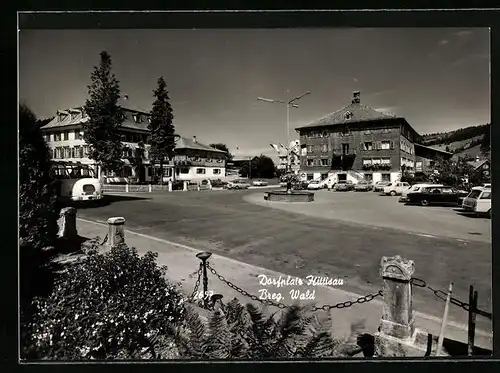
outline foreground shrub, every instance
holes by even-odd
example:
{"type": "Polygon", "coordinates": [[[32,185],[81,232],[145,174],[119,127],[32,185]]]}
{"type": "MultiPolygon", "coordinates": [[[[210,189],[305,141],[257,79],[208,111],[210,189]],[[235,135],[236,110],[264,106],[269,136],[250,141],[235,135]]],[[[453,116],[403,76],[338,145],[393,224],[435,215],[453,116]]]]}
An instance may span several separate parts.
{"type": "Polygon", "coordinates": [[[250,359],[254,360],[269,359],[304,358],[339,357],[351,355],[344,342],[332,339],[329,331],[315,321],[315,317],[307,315],[307,310],[298,306],[289,308],[278,317],[275,315],[265,316],[261,310],[252,304],[244,306],[235,298],[226,306],[224,311],[214,311],[209,320],[207,327],[195,311],[188,308],[184,324],[176,337],[180,355],[184,358],[195,359],[250,359]]]}
{"type": "Polygon", "coordinates": [[[30,336],[24,343],[25,347],[24,352],[25,358],[64,359],[98,359],[157,358],[158,352],[155,343],[158,335],[170,335],[175,324],[183,319],[184,313],[183,299],[177,287],[169,283],[164,277],[166,267],[159,267],[156,262],[156,255],[150,252],[140,257],[135,249],[123,245],[104,254],[98,253],[95,247],[89,250],[87,257],[71,267],[59,280],[50,296],[46,299],[36,299],[34,306],[35,310],[32,321],[29,326],[30,336]]]}
{"type": "Polygon", "coordinates": [[[20,105],[19,110],[19,212],[19,228],[20,238],[28,242],[36,249],[40,249],[44,247],[53,245],[57,232],[57,221],[59,212],[57,208],[57,193],[54,181],[50,175],[50,159],[49,150],[41,134],[35,115],[25,105],[20,105]]]}

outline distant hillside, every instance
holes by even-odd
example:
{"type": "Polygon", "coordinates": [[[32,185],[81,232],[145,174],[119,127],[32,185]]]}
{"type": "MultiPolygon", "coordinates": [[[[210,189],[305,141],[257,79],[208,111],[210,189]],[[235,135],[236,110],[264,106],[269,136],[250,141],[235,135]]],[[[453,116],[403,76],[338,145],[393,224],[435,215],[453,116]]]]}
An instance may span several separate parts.
{"type": "Polygon", "coordinates": [[[474,158],[478,155],[486,155],[489,153],[490,133],[490,124],[484,124],[486,125],[472,126],[448,132],[427,134],[423,135],[423,144],[434,148],[447,151],[455,154],[461,157],[474,158]]]}

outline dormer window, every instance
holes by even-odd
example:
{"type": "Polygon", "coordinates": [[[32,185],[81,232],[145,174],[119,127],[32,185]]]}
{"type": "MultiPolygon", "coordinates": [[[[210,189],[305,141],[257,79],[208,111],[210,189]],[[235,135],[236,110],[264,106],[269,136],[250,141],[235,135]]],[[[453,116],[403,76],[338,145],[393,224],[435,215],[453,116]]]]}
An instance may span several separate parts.
{"type": "Polygon", "coordinates": [[[151,119],[152,118],[148,117],[148,122],[151,123],[151,119]]]}
{"type": "Polygon", "coordinates": [[[133,115],[134,121],[136,123],[138,123],[138,115],[133,115]]]}
{"type": "Polygon", "coordinates": [[[349,120],[353,117],[353,113],[349,111],[348,111],[344,113],[344,118],[345,120],[349,120]]]}

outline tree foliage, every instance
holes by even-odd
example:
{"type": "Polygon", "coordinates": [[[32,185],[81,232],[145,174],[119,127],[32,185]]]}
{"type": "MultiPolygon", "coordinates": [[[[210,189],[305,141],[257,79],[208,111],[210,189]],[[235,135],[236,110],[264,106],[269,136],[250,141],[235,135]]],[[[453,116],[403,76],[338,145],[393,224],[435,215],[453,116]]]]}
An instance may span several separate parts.
{"type": "Polygon", "coordinates": [[[57,221],[59,212],[57,208],[57,194],[56,185],[50,173],[50,153],[41,133],[35,115],[26,105],[20,105],[19,110],[19,212],[19,230],[20,238],[28,242],[37,250],[53,244],[58,230],[57,221]]]}
{"type": "Polygon", "coordinates": [[[159,267],[156,263],[156,255],[150,252],[140,257],[135,249],[123,245],[103,254],[92,248],[85,259],[73,266],[62,276],[49,297],[35,301],[35,313],[30,328],[30,340],[24,341],[26,358],[63,359],[105,359],[136,358],[146,355],[151,358],[157,358],[159,353],[157,348],[159,335],[165,336],[173,335],[171,331],[176,322],[182,320],[184,313],[183,299],[177,287],[164,278],[166,267],[159,267]]]}
{"type": "Polygon", "coordinates": [[[124,120],[124,115],[119,105],[120,93],[119,83],[112,71],[112,63],[110,55],[104,51],[100,53],[100,65],[95,67],[91,75],[91,84],[88,88],[89,97],[86,101],[84,109],[86,113],[89,117],[88,121],[83,123],[84,139],[89,146],[89,158],[93,159],[99,165],[105,170],[117,172],[121,170],[124,164],[122,160],[123,150],[122,140],[119,128],[124,120]]]}
{"type": "Polygon", "coordinates": [[[275,177],[276,173],[276,168],[274,163],[272,159],[264,155],[262,155],[253,158],[250,162],[250,159],[248,163],[244,163],[240,170],[240,176],[244,177],[261,178],[271,178],[275,177]],[[249,171],[250,167],[251,162],[251,176],[249,171]]]}
{"type": "Polygon", "coordinates": [[[157,88],[153,91],[155,99],[151,112],[151,120],[148,126],[150,132],[148,138],[150,146],[149,152],[151,160],[160,162],[160,169],[163,173],[163,162],[168,159],[172,159],[174,155],[174,151],[176,145],[174,136],[175,132],[175,128],[173,124],[173,113],[168,92],[166,88],[166,83],[163,77],[159,77],[157,84],[157,88]]]}
{"type": "Polygon", "coordinates": [[[347,349],[344,341],[334,340],[325,326],[318,323],[313,316],[307,313],[307,309],[298,306],[290,307],[278,316],[275,314],[267,316],[257,307],[250,303],[244,306],[235,298],[224,309],[213,312],[208,321],[208,325],[204,324],[199,315],[193,310],[188,307],[185,321],[177,338],[178,349],[181,357],[192,359],[249,359],[253,360],[274,359],[334,357],[347,356],[361,352],[361,348],[347,349]]]}
{"type": "Polygon", "coordinates": [[[471,165],[469,165],[465,159],[461,158],[457,160],[446,159],[440,156],[434,163],[433,169],[436,171],[428,176],[431,182],[447,185],[458,188],[466,188],[467,180],[473,173],[473,169],[471,165]]]}

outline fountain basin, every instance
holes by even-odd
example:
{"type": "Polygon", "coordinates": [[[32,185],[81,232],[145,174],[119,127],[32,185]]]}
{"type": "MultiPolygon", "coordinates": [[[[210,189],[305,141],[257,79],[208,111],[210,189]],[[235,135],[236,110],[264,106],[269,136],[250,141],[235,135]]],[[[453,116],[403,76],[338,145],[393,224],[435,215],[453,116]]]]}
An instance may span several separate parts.
{"type": "Polygon", "coordinates": [[[289,193],[285,190],[280,190],[276,191],[265,192],[264,199],[268,201],[287,202],[314,202],[314,193],[310,192],[302,191],[293,191],[289,193]]]}

